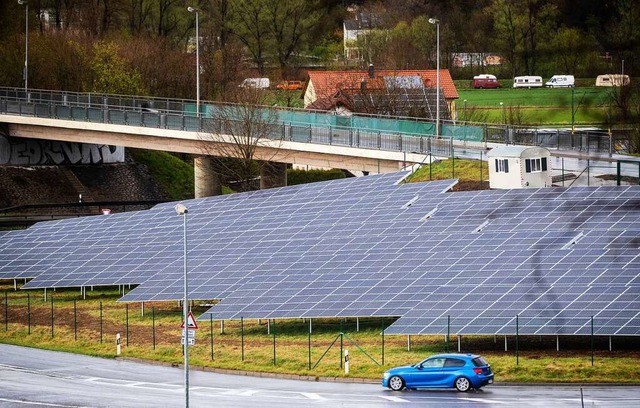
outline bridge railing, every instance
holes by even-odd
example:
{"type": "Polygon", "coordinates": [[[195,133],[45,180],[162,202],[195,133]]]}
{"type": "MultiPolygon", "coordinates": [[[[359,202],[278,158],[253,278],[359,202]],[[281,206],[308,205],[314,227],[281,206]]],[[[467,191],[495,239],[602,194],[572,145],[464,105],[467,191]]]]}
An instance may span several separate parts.
{"type": "MultiPolygon", "coordinates": [[[[156,98],[142,98],[55,92],[51,91],[31,91],[27,94],[22,90],[10,88],[0,88],[0,114],[11,114],[55,119],[146,127],[208,133],[217,132],[221,125],[215,123],[218,119],[204,116],[199,117],[184,107],[193,105],[191,101],[156,98]]],[[[374,131],[348,127],[299,123],[283,123],[274,123],[268,137],[279,140],[391,151],[448,156],[453,155],[453,138],[436,138],[432,135],[427,135],[399,132],[374,131]]]]}

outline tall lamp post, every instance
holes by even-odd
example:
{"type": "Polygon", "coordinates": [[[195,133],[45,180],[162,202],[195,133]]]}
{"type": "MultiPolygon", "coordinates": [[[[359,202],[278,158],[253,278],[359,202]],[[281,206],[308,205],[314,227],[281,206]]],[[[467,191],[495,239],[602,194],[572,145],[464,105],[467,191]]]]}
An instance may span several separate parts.
{"type": "Polygon", "coordinates": [[[196,82],[196,91],[197,95],[196,106],[196,116],[200,117],[200,73],[199,50],[199,9],[193,7],[189,7],[186,9],[190,12],[195,13],[196,21],[196,82]]]}
{"type": "Polygon", "coordinates": [[[28,85],[28,4],[27,0],[18,0],[18,4],[25,6],[25,56],[23,72],[24,86],[25,90],[25,94],[27,93],[28,85]]]}
{"type": "Polygon", "coordinates": [[[189,314],[188,305],[188,290],[187,267],[187,215],[188,211],[187,207],[182,204],[177,204],[175,207],[176,214],[184,216],[183,231],[183,236],[184,248],[183,252],[184,262],[184,278],[183,309],[183,339],[184,343],[183,347],[184,361],[184,377],[185,399],[185,407],[189,408],[189,367],[188,344],[188,312],[189,314]]]}
{"type": "Polygon", "coordinates": [[[439,138],[440,134],[440,49],[439,45],[440,41],[439,26],[439,20],[435,18],[429,18],[429,23],[436,25],[436,60],[437,62],[436,67],[437,71],[436,76],[436,127],[436,138],[439,138]]]}

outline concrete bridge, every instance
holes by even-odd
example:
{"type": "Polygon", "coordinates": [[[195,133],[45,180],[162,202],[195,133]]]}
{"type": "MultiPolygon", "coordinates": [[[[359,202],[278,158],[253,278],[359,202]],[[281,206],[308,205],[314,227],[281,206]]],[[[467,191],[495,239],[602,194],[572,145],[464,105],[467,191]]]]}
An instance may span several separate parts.
{"type": "MultiPolygon", "coordinates": [[[[194,154],[195,158],[196,198],[211,195],[216,189],[216,180],[209,155],[223,152],[227,156],[233,156],[232,149],[222,149],[224,145],[238,144],[232,135],[220,130],[219,118],[203,109],[204,115],[196,116],[193,101],[87,94],[34,90],[27,93],[22,89],[0,87],[0,130],[5,136],[109,145],[194,154]]],[[[452,138],[435,139],[431,136],[378,131],[374,132],[348,127],[320,126],[316,124],[278,122],[276,118],[270,125],[268,136],[256,142],[254,159],[272,162],[261,176],[261,189],[286,185],[286,165],[291,164],[376,173],[393,172],[411,164],[424,162],[429,155],[450,156],[454,153],[452,138]]]]}

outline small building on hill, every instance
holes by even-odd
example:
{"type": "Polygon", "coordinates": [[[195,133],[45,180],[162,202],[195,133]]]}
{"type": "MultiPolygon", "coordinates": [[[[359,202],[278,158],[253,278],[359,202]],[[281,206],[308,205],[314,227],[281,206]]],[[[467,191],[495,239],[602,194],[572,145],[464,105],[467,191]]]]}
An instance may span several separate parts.
{"type": "Polygon", "coordinates": [[[530,188],[550,187],[552,183],[550,159],[551,155],[548,149],[535,146],[499,146],[489,151],[487,155],[489,164],[489,174],[490,188],[495,189],[530,188]]]}

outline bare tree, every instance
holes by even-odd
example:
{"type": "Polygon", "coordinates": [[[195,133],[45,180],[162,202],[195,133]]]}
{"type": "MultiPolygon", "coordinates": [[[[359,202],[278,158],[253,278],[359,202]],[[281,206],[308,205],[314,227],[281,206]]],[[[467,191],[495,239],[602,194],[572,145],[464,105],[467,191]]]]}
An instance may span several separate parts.
{"type": "Polygon", "coordinates": [[[253,182],[271,162],[282,158],[280,147],[284,134],[282,126],[278,122],[278,111],[264,106],[266,95],[262,90],[249,88],[240,90],[235,96],[236,103],[212,106],[206,113],[211,115],[211,119],[206,121],[205,132],[200,135],[202,153],[212,158],[214,170],[223,181],[236,183],[238,191],[247,191],[255,189],[253,182]]]}

